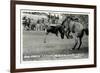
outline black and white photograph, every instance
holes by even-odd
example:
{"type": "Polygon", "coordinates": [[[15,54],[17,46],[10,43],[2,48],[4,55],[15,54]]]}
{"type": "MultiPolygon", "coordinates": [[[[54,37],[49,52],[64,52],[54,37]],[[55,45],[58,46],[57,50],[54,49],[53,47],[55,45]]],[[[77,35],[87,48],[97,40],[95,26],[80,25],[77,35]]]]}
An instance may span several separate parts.
{"type": "Polygon", "coordinates": [[[88,5],[81,5],[67,4],[53,3],[35,2],[31,2],[17,1],[12,3],[11,28],[11,70],[16,72],[31,71],[51,70],[62,69],[80,68],[91,67],[95,67],[96,65],[96,6],[88,5]]]}
{"type": "Polygon", "coordinates": [[[70,12],[68,15],[68,12],[47,11],[43,11],[27,10],[21,10],[21,16],[22,34],[22,42],[23,46],[22,47],[23,51],[22,53],[23,57],[23,61],[34,61],[51,60],[55,60],[74,59],[81,59],[88,58],[89,49],[88,40],[89,33],[88,22],[88,14],[84,14],[77,13],[77,14],[70,12]]]}

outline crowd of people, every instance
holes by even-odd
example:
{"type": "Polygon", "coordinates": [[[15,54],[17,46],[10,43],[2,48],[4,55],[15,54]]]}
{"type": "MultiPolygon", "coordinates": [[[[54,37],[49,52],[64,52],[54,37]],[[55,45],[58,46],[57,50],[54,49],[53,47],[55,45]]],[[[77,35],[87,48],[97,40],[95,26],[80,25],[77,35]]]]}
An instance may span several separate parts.
{"type": "MultiPolygon", "coordinates": [[[[51,26],[55,26],[61,24],[60,22],[59,24],[59,21],[62,22],[59,16],[50,16],[47,18],[36,19],[38,20],[34,19],[36,18],[32,18],[25,16],[23,16],[22,20],[23,28],[24,30],[28,30],[39,31],[45,31],[46,28],[51,25],[51,26]]],[[[71,16],[73,15],[69,16],[72,17],[74,21],[82,23],[83,22],[85,24],[89,22],[85,20],[88,20],[86,18],[88,17],[86,16],[81,16],[83,15],[77,16],[75,15],[71,16]]],[[[66,16],[64,15],[64,17],[68,17],[66,16]]],[[[63,17],[63,19],[64,19],[64,18],[63,17]]]]}
{"type": "Polygon", "coordinates": [[[59,17],[58,19],[58,17],[54,17],[46,19],[45,18],[37,19],[36,21],[36,19],[25,16],[23,16],[22,21],[22,25],[23,23],[24,30],[28,30],[39,31],[45,31],[46,27],[50,25],[50,24],[53,25],[51,24],[55,25],[58,24],[59,17]]]}

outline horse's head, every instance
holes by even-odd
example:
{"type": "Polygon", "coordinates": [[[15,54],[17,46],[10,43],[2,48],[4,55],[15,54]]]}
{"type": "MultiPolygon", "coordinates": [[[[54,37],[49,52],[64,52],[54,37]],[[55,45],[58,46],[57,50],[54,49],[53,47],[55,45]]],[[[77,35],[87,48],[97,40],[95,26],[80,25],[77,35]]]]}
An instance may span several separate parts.
{"type": "Polygon", "coordinates": [[[61,39],[64,39],[64,28],[61,24],[58,28],[58,30],[60,33],[61,39]]]}
{"type": "Polygon", "coordinates": [[[61,39],[64,39],[64,33],[61,34],[61,39]]]}
{"type": "Polygon", "coordinates": [[[68,22],[66,21],[67,22],[63,23],[62,27],[63,33],[66,33],[68,31],[69,25],[68,27],[68,22]]]}
{"type": "Polygon", "coordinates": [[[72,21],[72,17],[68,17],[70,16],[66,17],[64,21],[63,21],[61,25],[62,27],[63,32],[61,36],[62,40],[64,38],[64,34],[65,36],[69,30],[70,26],[69,27],[70,23],[71,19],[72,21]]]}

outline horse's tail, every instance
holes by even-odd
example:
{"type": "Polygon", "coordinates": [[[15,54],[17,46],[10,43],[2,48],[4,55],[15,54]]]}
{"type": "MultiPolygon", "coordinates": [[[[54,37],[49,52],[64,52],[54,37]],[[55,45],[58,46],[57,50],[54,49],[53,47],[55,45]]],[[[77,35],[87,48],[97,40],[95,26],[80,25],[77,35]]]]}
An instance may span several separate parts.
{"type": "Polygon", "coordinates": [[[88,28],[83,29],[83,33],[84,31],[86,35],[89,35],[89,31],[88,28]]]}

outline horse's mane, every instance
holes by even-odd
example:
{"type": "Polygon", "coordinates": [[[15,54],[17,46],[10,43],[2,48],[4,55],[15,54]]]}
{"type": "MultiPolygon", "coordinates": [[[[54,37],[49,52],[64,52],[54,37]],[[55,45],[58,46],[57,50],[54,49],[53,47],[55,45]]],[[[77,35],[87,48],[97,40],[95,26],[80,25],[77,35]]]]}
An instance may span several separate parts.
{"type": "Polygon", "coordinates": [[[67,18],[67,16],[64,21],[63,21],[61,25],[62,25],[66,22],[67,18]]]}
{"type": "Polygon", "coordinates": [[[67,17],[66,17],[64,21],[63,21],[61,25],[63,25],[69,17],[70,20],[74,20],[69,16],[67,17]]]}

